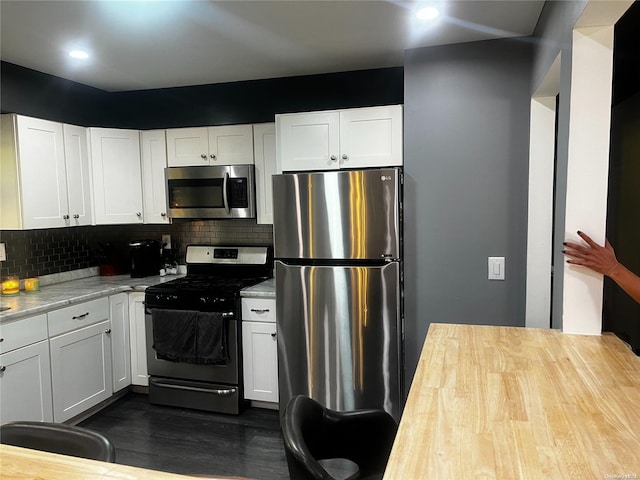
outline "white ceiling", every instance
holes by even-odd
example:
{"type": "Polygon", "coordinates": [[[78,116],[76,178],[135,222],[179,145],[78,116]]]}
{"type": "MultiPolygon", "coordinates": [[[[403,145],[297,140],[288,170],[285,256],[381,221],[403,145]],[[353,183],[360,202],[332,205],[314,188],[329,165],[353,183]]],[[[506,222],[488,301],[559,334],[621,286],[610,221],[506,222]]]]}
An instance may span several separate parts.
{"type": "Polygon", "coordinates": [[[432,24],[418,22],[413,15],[417,1],[325,1],[304,0],[272,1],[229,0],[225,1],[127,1],[105,0],[64,1],[0,0],[0,58],[5,61],[109,91],[120,91],[192,85],[388,67],[403,65],[403,50],[411,48],[532,34],[545,1],[509,0],[455,0],[437,2],[447,11],[432,24]],[[86,48],[92,55],[85,63],[68,57],[67,50],[76,46],[86,48]]]}

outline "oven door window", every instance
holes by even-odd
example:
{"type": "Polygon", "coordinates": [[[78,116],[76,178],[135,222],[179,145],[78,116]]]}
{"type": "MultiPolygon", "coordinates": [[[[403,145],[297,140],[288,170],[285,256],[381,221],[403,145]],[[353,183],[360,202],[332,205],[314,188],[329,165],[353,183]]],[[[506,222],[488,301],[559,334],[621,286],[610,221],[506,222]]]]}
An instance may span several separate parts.
{"type": "Polygon", "coordinates": [[[168,185],[169,204],[170,208],[177,209],[210,208],[224,208],[223,178],[213,178],[207,179],[169,180],[168,185]]]}

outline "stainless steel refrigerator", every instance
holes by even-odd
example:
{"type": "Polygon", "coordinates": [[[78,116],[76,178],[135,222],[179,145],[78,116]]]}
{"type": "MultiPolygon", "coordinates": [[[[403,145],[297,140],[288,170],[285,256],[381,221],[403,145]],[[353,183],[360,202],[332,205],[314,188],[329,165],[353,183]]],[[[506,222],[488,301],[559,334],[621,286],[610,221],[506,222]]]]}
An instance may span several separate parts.
{"type": "Polygon", "coordinates": [[[403,355],[402,288],[402,172],[397,167],[351,171],[289,173],[274,176],[274,243],[276,262],[276,296],[280,410],[282,414],[290,398],[298,394],[308,395],[327,407],[342,411],[363,408],[382,408],[399,420],[402,406],[403,355]]]}

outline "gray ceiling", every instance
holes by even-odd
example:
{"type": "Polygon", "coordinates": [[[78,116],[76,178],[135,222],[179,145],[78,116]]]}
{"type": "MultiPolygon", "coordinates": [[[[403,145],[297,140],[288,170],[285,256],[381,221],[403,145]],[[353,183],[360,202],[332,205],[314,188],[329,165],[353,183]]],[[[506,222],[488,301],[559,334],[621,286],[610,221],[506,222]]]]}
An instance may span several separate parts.
{"type": "Polygon", "coordinates": [[[515,36],[531,35],[545,1],[454,0],[438,2],[446,12],[433,24],[419,23],[412,14],[418,1],[316,1],[312,0],[270,1],[229,0],[225,1],[117,1],[113,0],[57,1],[1,0],[0,5],[0,56],[2,60],[109,91],[148,89],[398,66],[403,64],[404,49],[515,36]],[[82,46],[91,52],[90,60],[82,62],[68,58],[67,48],[82,46]]]}

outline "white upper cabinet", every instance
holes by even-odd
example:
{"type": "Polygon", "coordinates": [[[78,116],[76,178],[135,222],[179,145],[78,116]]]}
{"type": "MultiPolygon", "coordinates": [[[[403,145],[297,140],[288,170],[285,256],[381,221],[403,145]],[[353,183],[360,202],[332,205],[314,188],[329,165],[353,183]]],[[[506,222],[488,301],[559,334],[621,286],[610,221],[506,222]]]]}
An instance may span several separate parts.
{"type": "Polygon", "coordinates": [[[65,167],[63,129],[62,124],[33,118],[13,115],[3,115],[1,126],[2,142],[0,160],[0,200],[2,205],[0,227],[4,229],[26,229],[63,227],[68,224],[67,182],[65,167]]]}
{"type": "Polygon", "coordinates": [[[234,125],[230,126],[206,127],[166,129],[167,153],[167,161],[169,167],[185,166],[226,165],[253,164],[253,134],[251,125],[234,125]]]}
{"type": "Polygon", "coordinates": [[[403,113],[402,106],[376,107],[344,110],[340,112],[340,168],[403,166],[403,113]]]}
{"type": "Polygon", "coordinates": [[[282,171],[311,170],[326,170],[390,166],[403,166],[403,113],[401,105],[330,111],[276,115],[277,143],[277,154],[282,171]]]}
{"type": "Polygon", "coordinates": [[[96,224],[106,224],[143,223],[143,216],[141,166],[139,132],[135,130],[100,128],[90,128],[91,156],[96,224]]]}
{"type": "Polygon", "coordinates": [[[273,224],[273,202],[272,179],[273,175],[281,172],[277,165],[276,150],[275,123],[266,123],[253,125],[254,139],[255,175],[256,187],[257,209],[257,224],[273,224]]]}
{"type": "Polygon", "coordinates": [[[277,145],[277,154],[283,171],[296,170],[331,170],[339,168],[338,158],[340,147],[339,136],[340,132],[339,123],[340,118],[338,112],[315,112],[311,113],[276,115],[277,145]]]}
{"type": "Polygon", "coordinates": [[[167,165],[167,160],[165,134],[165,130],[151,130],[149,131],[142,131],[140,135],[143,187],[144,223],[171,223],[167,214],[166,184],[165,179],[164,170],[167,165]]]}
{"type": "Polygon", "coordinates": [[[231,125],[233,126],[208,127],[209,147],[209,163],[212,165],[229,165],[254,164],[253,149],[253,134],[252,125],[231,125]]]}
{"type": "Polygon", "coordinates": [[[86,128],[77,126],[64,124],[63,128],[67,185],[69,224],[73,226],[88,225],[92,224],[92,211],[88,146],[88,136],[86,128]]]}

